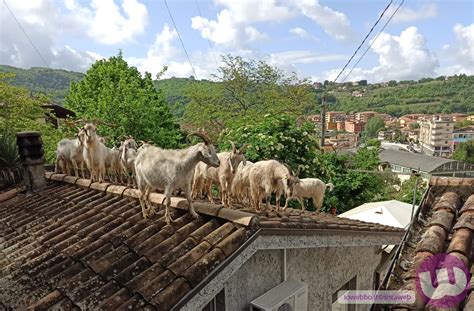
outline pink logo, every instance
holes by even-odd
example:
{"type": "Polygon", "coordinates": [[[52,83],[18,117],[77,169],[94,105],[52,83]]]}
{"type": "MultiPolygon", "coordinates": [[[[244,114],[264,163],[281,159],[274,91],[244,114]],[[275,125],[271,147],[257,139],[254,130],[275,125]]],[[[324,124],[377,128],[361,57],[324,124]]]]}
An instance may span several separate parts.
{"type": "Polygon", "coordinates": [[[470,278],[470,274],[465,264],[457,257],[447,254],[437,254],[427,259],[421,263],[416,272],[416,288],[427,304],[434,307],[455,307],[465,298],[469,290],[470,278]]]}

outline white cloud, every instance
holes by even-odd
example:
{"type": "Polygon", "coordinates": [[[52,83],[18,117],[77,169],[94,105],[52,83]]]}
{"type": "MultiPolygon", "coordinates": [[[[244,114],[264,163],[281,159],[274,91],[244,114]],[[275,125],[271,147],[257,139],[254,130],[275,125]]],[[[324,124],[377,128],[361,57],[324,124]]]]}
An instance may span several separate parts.
{"type": "Polygon", "coordinates": [[[199,16],[192,17],[192,28],[199,31],[203,38],[208,38],[216,44],[220,44],[226,47],[237,48],[246,48],[250,43],[263,40],[268,38],[267,34],[261,32],[251,24],[266,22],[282,22],[294,16],[294,12],[287,7],[278,5],[275,0],[263,0],[259,1],[245,0],[240,1],[228,0],[217,0],[217,3],[225,7],[219,12],[216,20],[212,20],[199,16]]]}
{"type": "Polygon", "coordinates": [[[46,66],[54,68],[61,68],[79,71],[85,71],[100,55],[88,52],[74,50],[71,46],[59,47],[55,46],[56,38],[67,31],[74,28],[74,23],[68,14],[63,14],[53,2],[38,0],[36,1],[9,1],[7,4],[32,41],[34,45],[38,50],[39,54],[35,50],[10,13],[6,8],[4,3],[0,4],[2,8],[0,11],[0,43],[0,63],[25,68],[36,66],[46,66]]]}
{"type": "MultiPolygon", "coordinates": [[[[439,63],[435,55],[426,47],[426,43],[424,38],[418,31],[416,27],[408,27],[398,36],[391,35],[383,32],[372,46],[371,51],[378,55],[379,64],[370,69],[355,68],[347,80],[353,80],[366,79],[372,82],[395,80],[419,79],[425,77],[435,76],[439,63]]],[[[333,80],[341,69],[335,69],[326,73],[327,79],[333,80]]],[[[349,68],[341,76],[342,79],[348,74],[349,68]]]]}
{"type": "MultiPolygon", "coordinates": [[[[413,9],[408,7],[401,7],[394,16],[392,20],[394,22],[410,22],[414,21],[427,19],[432,18],[437,16],[437,7],[435,3],[429,3],[421,6],[417,9],[413,9]]],[[[396,9],[396,6],[392,5],[385,14],[390,17],[396,9]]]]}
{"type": "Polygon", "coordinates": [[[447,44],[443,46],[443,55],[446,60],[452,64],[441,68],[439,72],[444,75],[465,74],[471,75],[474,74],[474,23],[466,26],[457,23],[453,28],[456,39],[453,45],[447,44]]]}
{"type": "Polygon", "coordinates": [[[306,39],[311,39],[317,42],[321,41],[316,36],[312,35],[309,33],[304,29],[300,27],[294,27],[289,30],[289,32],[301,38],[306,39]]]}
{"type": "Polygon", "coordinates": [[[334,10],[326,6],[321,5],[318,0],[296,0],[295,3],[296,7],[301,11],[301,13],[311,19],[322,27],[327,34],[336,39],[344,41],[349,40],[353,37],[353,32],[349,20],[345,14],[334,10]]]}
{"type": "MultiPolygon", "coordinates": [[[[155,41],[152,46],[148,49],[146,56],[141,58],[137,57],[131,57],[126,59],[131,66],[136,66],[139,71],[143,73],[146,71],[151,73],[153,77],[165,66],[169,67],[162,78],[177,77],[188,77],[194,74],[190,65],[182,49],[177,48],[174,44],[177,38],[177,32],[170,28],[168,24],[165,24],[160,32],[156,36],[155,41]]],[[[210,61],[209,55],[203,55],[199,53],[195,53],[190,56],[198,79],[211,78],[211,71],[215,71],[215,64],[210,61]]]]}
{"type": "Polygon", "coordinates": [[[71,17],[77,30],[78,28],[87,29],[86,33],[89,37],[98,42],[104,44],[114,44],[125,43],[133,41],[136,36],[143,33],[148,22],[148,12],[146,6],[136,0],[122,0],[120,8],[113,0],[91,0],[90,7],[80,5],[74,0],[65,0],[65,5],[68,10],[75,13],[71,17]]]}

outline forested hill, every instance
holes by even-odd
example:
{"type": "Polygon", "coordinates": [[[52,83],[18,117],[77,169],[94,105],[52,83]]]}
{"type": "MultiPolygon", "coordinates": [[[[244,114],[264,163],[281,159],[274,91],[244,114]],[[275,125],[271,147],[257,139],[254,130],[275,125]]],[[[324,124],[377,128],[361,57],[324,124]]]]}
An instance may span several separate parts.
{"type": "Polygon", "coordinates": [[[337,99],[336,102],[330,109],[335,110],[352,111],[371,110],[388,113],[395,116],[399,116],[411,113],[443,113],[460,112],[465,113],[474,112],[474,76],[459,75],[461,76],[441,77],[434,79],[427,78],[416,81],[403,81],[399,82],[391,81],[387,83],[379,84],[371,84],[364,86],[335,85],[329,87],[337,99]]]}
{"type": "Polygon", "coordinates": [[[28,69],[23,69],[4,65],[0,65],[0,72],[10,72],[15,73],[15,77],[12,80],[12,85],[25,87],[31,91],[36,92],[44,93],[50,96],[54,102],[61,103],[63,102],[69,88],[71,82],[81,80],[84,74],[76,72],[58,69],[54,69],[39,67],[35,67],[28,69]]]}
{"type": "MultiPolygon", "coordinates": [[[[352,111],[375,110],[397,116],[410,113],[442,113],[459,112],[470,113],[474,112],[474,76],[459,75],[461,76],[441,77],[434,79],[427,78],[416,81],[391,81],[386,83],[372,84],[365,86],[352,86],[351,83],[330,85],[326,86],[327,91],[332,93],[336,98],[335,103],[330,106],[330,110],[352,111]]],[[[27,70],[4,65],[0,65],[0,72],[13,72],[17,74],[13,81],[14,85],[23,86],[35,92],[43,92],[49,95],[58,103],[62,103],[72,81],[80,80],[84,75],[81,73],[63,70],[35,67],[27,70]]],[[[212,95],[219,91],[219,83],[203,80],[196,80],[192,78],[172,78],[155,81],[156,88],[162,90],[174,116],[182,116],[186,104],[190,101],[189,94],[196,96],[203,94],[212,95]]]]}

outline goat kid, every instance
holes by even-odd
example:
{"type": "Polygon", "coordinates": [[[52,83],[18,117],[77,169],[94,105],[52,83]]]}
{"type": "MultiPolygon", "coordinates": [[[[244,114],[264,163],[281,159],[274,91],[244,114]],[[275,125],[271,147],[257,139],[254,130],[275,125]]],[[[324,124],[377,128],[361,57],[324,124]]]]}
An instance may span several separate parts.
{"type": "Polygon", "coordinates": [[[302,179],[301,178],[299,183],[294,185],[293,192],[292,196],[287,197],[284,209],[286,209],[290,200],[296,199],[300,202],[301,206],[301,213],[305,209],[304,202],[304,198],[312,198],[318,213],[319,213],[322,206],[326,190],[328,188],[330,193],[334,188],[334,184],[330,183],[325,184],[324,182],[319,179],[315,178],[306,178],[302,179]]]}

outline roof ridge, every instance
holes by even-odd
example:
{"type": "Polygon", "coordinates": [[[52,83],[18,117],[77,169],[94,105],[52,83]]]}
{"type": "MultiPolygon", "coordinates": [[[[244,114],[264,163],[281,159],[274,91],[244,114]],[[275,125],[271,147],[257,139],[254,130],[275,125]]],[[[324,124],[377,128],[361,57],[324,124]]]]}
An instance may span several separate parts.
{"type": "MultiPolygon", "coordinates": [[[[258,215],[251,213],[229,208],[227,208],[220,204],[213,204],[201,202],[193,202],[194,208],[197,213],[203,214],[216,217],[230,221],[236,224],[248,227],[253,227],[258,225],[260,221],[258,215]]],[[[137,189],[111,183],[106,183],[92,182],[91,180],[62,174],[58,174],[51,172],[45,172],[45,175],[48,180],[53,180],[73,184],[85,188],[93,189],[107,193],[133,198],[139,198],[139,190],[137,189]]],[[[186,198],[171,196],[171,207],[183,210],[188,210],[188,204],[186,198]]],[[[165,197],[163,193],[151,192],[149,198],[151,202],[161,205],[165,197]]]]}

